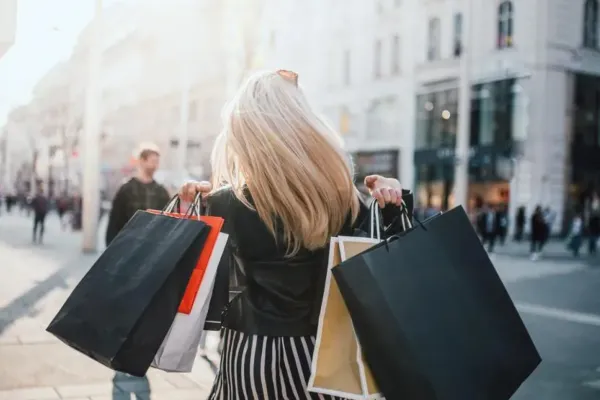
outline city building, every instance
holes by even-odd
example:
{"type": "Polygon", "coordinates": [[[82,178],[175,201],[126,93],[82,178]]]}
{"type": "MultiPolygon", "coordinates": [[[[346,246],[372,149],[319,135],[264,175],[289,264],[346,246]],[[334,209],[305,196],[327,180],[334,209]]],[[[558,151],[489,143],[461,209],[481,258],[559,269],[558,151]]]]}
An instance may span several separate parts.
{"type": "MultiPolygon", "coordinates": [[[[24,107],[31,111],[31,123],[35,122],[45,147],[40,155],[50,154],[49,159],[39,158],[35,161],[40,172],[38,178],[49,182],[62,181],[61,188],[70,183],[72,190],[79,190],[83,159],[81,142],[83,135],[85,95],[89,80],[89,56],[92,43],[92,23],[99,23],[101,32],[99,45],[101,56],[99,80],[101,122],[100,141],[102,181],[109,194],[132,171],[135,164],[134,153],[140,142],[154,141],[161,149],[162,167],[171,173],[162,174],[170,180],[176,170],[184,177],[207,178],[210,170],[210,150],[221,125],[220,117],[221,109],[233,87],[230,75],[237,74],[236,87],[245,67],[242,60],[232,60],[232,35],[239,39],[245,37],[241,31],[231,31],[232,18],[242,18],[236,0],[224,2],[176,2],[169,4],[159,1],[148,1],[143,7],[129,3],[116,3],[104,9],[100,20],[90,23],[81,33],[69,61],[56,66],[43,77],[35,88],[33,100],[24,107]],[[188,143],[184,152],[181,148],[182,137],[188,143]]],[[[253,26],[257,22],[244,16],[246,25],[253,26]]],[[[174,177],[168,184],[180,184],[174,177]]]]}
{"type": "MultiPolygon", "coordinates": [[[[4,56],[14,43],[16,34],[17,14],[17,0],[0,0],[0,59],[4,56]]],[[[15,160],[12,156],[14,149],[10,144],[7,138],[9,133],[8,127],[0,128],[0,190],[13,190],[10,177],[13,171],[12,166],[15,160]]]]}
{"type": "Polygon", "coordinates": [[[459,2],[434,1],[422,2],[422,30],[414,35],[422,40],[421,51],[416,53],[416,121],[414,161],[419,199],[422,205],[444,206],[452,205],[451,190],[454,178],[454,149],[457,130],[457,112],[460,63],[465,46],[470,49],[468,60],[471,74],[470,157],[469,175],[471,206],[483,202],[510,205],[510,215],[514,216],[518,207],[525,206],[530,216],[536,204],[550,208],[558,214],[560,220],[552,228],[557,232],[564,229],[572,212],[577,209],[581,210],[590,193],[600,187],[599,91],[600,59],[598,51],[598,0],[558,0],[523,2],[505,0],[499,1],[464,0],[459,2]],[[462,30],[462,17],[465,7],[471,7],[472,25],[470,34],[462,30]]]}
{"type": "Polygon", "coordinates": [[[0,0],[0,59],[10,48],[14,43],[16,34],[17,14],[17,0],[0,0]]]}
{"type": "Polygon", "coordinates": [[[413,8],[398,1],[370,1],[312,0],[303,2],[283,1],[267,1],[261,49],[264,67],[290,69],[298,73],[300,83],[315,106],[343,136],[347,149],[352,153],[358,182],[366,175],[376,173],[400,178],[410,186],[413,178],[412,153],[412,96],[406,94],[412,93],[412,60],[409,55],[412,47],[412,17],[407,11],[413,8]]]}

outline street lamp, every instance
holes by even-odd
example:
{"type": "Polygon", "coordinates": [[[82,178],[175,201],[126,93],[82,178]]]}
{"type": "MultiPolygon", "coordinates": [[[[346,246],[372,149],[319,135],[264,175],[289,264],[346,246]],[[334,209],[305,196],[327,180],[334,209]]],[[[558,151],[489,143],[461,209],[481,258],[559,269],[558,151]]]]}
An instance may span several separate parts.
{"type": "Polygon", "coordinates": [[[92,22],[90,52],[87,88],[85,102],[85,115],[83,145],[84,158],[82,203],[83,253],[97,252],[97,239],[100,202],[100,159],[99,138],[100,118],[99,77],[101,57],[100,36],[102,9],[102,0],[95,0],[95,14],[92,22]]]}

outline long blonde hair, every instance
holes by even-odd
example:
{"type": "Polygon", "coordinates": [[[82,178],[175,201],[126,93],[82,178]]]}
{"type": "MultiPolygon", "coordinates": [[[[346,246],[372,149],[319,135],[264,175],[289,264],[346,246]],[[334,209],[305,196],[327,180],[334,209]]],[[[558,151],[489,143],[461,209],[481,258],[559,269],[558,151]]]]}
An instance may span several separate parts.
{"type": "Polygon", "coordinates": [[[352,177],[352,169],[343,147],[340,136],[315,114],[295,80],[290,79],[280,72],[270,71],[255,74],[248,79],[224,110],[224,128],[217,139],[212,153],[213,181],[215,189],[230,184],[237,198],[250,208],[254,209],[275,238],[277,229],[281,229],[287,248],[287,256],[295,255],[301,248],[315,250],[324,247],[332,236],[338,233],[346,221],[351,210],[352,221],[358,213],[358,200],[352,177]],[[252,198],[253,206],[242,192],[246,186],[252,198]]]}

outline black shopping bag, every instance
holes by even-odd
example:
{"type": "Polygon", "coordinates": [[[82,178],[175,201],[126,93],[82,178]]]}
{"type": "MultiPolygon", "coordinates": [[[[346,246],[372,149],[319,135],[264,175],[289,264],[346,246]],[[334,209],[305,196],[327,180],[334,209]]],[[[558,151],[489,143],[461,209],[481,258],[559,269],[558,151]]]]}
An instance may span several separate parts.
{"type": "Polygon", "coordinates": [[[138,211],[106,249],[73,291],[47,329],[65,343],[112,369],[137,376],[144,376],[172,324],[191,275],[200,255],[209,227],[199,220],[182,219],[138,211]]]}
{"type": "Polygon", "coordinates": [[[401,235],[397,240],[382,244],[346,261],[332,270],[347,305],[367,361],[386,399],[419,400],[508,400],[542,361],[515,307],[463,209],[459,207],[426,221],[401,235]]]}

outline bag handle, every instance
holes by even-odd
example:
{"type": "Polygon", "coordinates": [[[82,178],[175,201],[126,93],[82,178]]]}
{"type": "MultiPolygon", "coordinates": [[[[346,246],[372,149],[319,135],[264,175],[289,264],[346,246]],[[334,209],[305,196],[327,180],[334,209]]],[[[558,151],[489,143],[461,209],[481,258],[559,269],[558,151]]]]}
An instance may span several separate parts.
{"type": "Polygon", "coordinates": [[[376,239],[381,242],[381,230],[382,232],[380,220],[382,219],[380,215],[381,211],[378,206],[377,201],[373,200],[370,206],[370,239],[376,239]]]}
{"type": "Polygon", "coordinates": [[[195,197],[193,202],[191,204],[186,213],[186,217],[195,216],[202,216],[204,211],[203,209],[202,198],[202,193],[198,192],[195,197]]]}
{"type": "MultiPolygon", "coordinates": [[[[186,212],[185,217],[188,218],[192,216],[201,216],[204,211],[202,203],[202,193],[198,192],[193,201],[186,212]]],[[[162,208],[161,214],[171,213],[175,212],[181,215],[181,200],[177,194],[171,198],[171,199],[163,209],[162,208]]]]}
{"type": "Polygon", "coordinates": [[[169,201],[165,207],[161,210],[161,214],[170,213],[171,213],[176,209],[174,208],[180,209],[180,200],[178,195],[176,193],[169,201]]]}
{"type": "MultiPolygon", "coordinates": [[[[413,227],[413,225],[409,216],[408,212],[408,208],[404,200],[402,200],[401,209],[401,213],[400,217],[403,229],[403,231],[414,228],[413,227]]],[[[415,217],[413,215],[413,217],[419,224],[419,225],[423,226],[419,220],[415,217]]]]}

